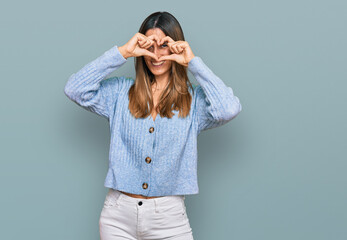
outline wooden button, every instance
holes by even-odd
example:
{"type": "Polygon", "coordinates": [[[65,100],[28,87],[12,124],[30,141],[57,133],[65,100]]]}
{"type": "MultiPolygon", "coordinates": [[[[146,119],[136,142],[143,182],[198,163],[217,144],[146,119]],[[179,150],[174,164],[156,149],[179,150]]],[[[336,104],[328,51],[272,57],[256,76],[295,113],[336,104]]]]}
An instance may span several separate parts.
{"type": "Polygon", "coordinates": [[[153,133],[154,132],[154,128],[152,127],[150,127],[149,130],[150,133],[153,133]]]}
{"type": "Polygon", "coordinates": [[[142,189],[147,189],[148,188],[148,184],[147,183],[143,183],[142,187],[144,188],[142,189]]]}
{"type": "Polygon", "coordinates": [[[145,161],[147,162],[145,163],[150,163],[151,162],[151,158],[150,157],[146,157],[145,161]]]}

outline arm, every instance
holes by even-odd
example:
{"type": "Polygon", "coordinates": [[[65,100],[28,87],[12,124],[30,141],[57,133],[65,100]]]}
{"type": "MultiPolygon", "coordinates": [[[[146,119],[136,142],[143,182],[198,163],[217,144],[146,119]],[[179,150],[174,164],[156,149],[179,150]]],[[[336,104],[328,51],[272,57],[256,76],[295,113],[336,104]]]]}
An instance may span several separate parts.
{"type": "Polygon", "coordinates": [[[126,77],[114,77],[106,79],[106,76],[124,64],[128,60],[120,53],[118,46],[114,46],[105,52],[99,57],[86,65],[76,73],[72,74],[65,85],[64,92],[67,97],[74,102],[87,110],[102,116],[108,119],[114,105],[115,100],[122,85],[126,81],[126,77]]]}
{"type": "Polygon", "coordinates": [[[193,74],[199,84],[195,89],[196,91],[196,100],[195,104],[196,110],[196,116],[198,124],[198,134],[202,131],[223,125],[235,118],[242,109],[239,99],[233,93],[232,88],[225,85],[223,81],[210,70],[204,63],[200,57],[196,56],[191,60],[189,61],[188,66],[189,71],[193,74]]]}

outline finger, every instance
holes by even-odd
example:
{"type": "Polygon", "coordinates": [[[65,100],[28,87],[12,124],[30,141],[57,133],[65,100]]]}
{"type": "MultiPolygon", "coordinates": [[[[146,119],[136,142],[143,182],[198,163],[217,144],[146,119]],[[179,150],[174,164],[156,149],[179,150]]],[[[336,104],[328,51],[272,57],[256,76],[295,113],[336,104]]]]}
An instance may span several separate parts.
{"type": "Polygon", "coordinates": [[[178,44],[173,43],[175,44],[171,44],[170,47],[172,53],[177,53],[176,46],[178,44]]]}
{"type": "Polygon", "coordinates": [[[179,52],[177,48],[179,45],[180,44],[176,44],[172,45],[172,50],[173,48],[174,52],[178,54],[179,52]]]}
{"type": "Polygon", "coordinates": [[[182,45],[178,45],[177,48],[180,54],[183,50],[183,49],[182,45]]]}
{"type": "Polygon", "coordinates": [[[157,35],[153,34],[148,37],[148,38],[152,40],[154,40],[159,44],[160,39],[159,38],[157,35]]]}
{"type": "Polygon", "coordinates": [[[187,47],[188,45],[186,42],[182,41],[181,40],[178,44],[174,45],[173,44],[173,48],[174,48],[176,49],[178,54],[182,53],[187,47]]]}
{"type": "Polygon", "coordinates": [[[160,44],[164,43],[166,41],[169,43],[174,43],[175,42],[171,37],[167,36],[166,36],[160,40],[160,44]]]}
{"type": "Polygon", "coordinates": [[[139,46],[142,47],[148,42],[144,39],[140,39],[142,40],[139,40],[139,46]]]}
{"type": "Polygon", "coordinates": [[[164,42],[164,40],[163,39],[159,39],[158,41],[158,45],[162,45],[164,42]]]}
{"type": "Polygon", "coordinates": [[[149,43],[150,43],[150,40],[145,36],[143,37],[142,35],[139,40],[139,44],[142,48],[149,43]]]}
{"type": "Polygon", "coordinates": [[[185,41],[181,43],[180,46],[184,49],[188,47],[190,45],[185,41]]]}
{"type": "Polygon", "coordinates": [[[153,46],[157,40],[155,39],[158,37],[154,37],[154,40],[149,40],[151,41],[151,45],[149,46],[153,46]]]}
{"type": "Polygon", "coordinates": [[[143,55],[148,56],[155,59],[157,61],[159,61],[159,58],[157,57],[158,56],[153,53],[147,50],[144,50],[143,55]]]}
{"type": "Polygon", "coordinates": [[[179,52],[178,48],[179,44],[177,44],[172,47],[174,48],[176,53],[178,54],[179,52]]]}
{"type": "Polygon", "coordinates": [[[145,39],[143,35],[137,35],[137,38],[138,42],[143,42],[145,39]]]}
{"type": "Polygon", "coordinates": [[[150,35],[148,38],[152,40],[149,40],[153,43],[150,45],[153,45],[155,41],[156,42],[158,46],[159,44],[159,42],[160,40],[158,36],[153,34],[154,35],[150,35]]]}
{"type": "Polygon", "coordinates": [[[148,49],[149,48],[151,44],[149,43],[144,44],[146,45],[140,46],[144,49],[148,49]]]}
{"type": "Polygon", "coordinates": [[[173,53],[177,53],[177,52],[175,48],[176,45],[172,45],[171,48],[173,53]]]}
{"type": "Polygon", "coordinates": [[[144,41],[140,41],[136,44],[140,47],[141,47],[142,49],[145,44],[145,42],[144,41]]]}
{"type": "Polygon", "coordinates": [[[143,48],[147,48],[146,49],[153,44],[153,41],[147,40],[145,44],[144,43],[143,48]]]}

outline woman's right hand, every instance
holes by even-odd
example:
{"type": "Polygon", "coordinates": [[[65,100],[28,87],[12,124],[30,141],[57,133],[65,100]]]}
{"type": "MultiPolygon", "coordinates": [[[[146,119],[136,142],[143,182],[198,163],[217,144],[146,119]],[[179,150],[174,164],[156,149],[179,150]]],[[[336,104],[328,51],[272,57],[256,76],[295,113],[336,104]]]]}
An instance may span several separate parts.
{"type": "Polygon", "coordinates": [[[153,53],[147,50],[147,48],[148,48],[154,44],[154,40],[158,42],[159,42],[157,35],[146,36],[141,33],[137,32],[127,43],[122,46],[118,48],[120,53],[121,53],[126,60],[128,57],[132,57],[147,56],[154,58],[157,61],[159,61],[158,57],[153,53]]]}

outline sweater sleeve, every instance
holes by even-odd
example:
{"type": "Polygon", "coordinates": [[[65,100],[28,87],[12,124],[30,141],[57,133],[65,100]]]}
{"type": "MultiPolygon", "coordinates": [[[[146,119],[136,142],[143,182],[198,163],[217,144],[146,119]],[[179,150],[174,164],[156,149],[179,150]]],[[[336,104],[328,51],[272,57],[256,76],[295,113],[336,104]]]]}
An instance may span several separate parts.
{"type": "Polygon", "coordinates": [[[242,107],[238,97],[234,95],[232,88],[225,85],[224,82],[209,69],[199,56],[195,56],[188,64],[188,69],[196,79],[199,84],[195,89],[196,99],[195,105],[197,122],[198,122],[198,134],[202,131],[223,125],[230,121],[237,116],[242,109],[242,107]]]}
{"type": "Polygon", "coordinates": [[[87,110],[95,113],[108,119],[113,107],[118,94],[126,80],[126,77],[116,77],[106,78],[109,74],[124,64],[127,60],[121,54],[116,45],[99,56],[98,58],[87,64],[77,72],[72,74],[69,78],[65,86],[64,91],[65,95],[71,100],[80,106],[87,110]]]}

